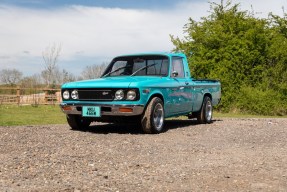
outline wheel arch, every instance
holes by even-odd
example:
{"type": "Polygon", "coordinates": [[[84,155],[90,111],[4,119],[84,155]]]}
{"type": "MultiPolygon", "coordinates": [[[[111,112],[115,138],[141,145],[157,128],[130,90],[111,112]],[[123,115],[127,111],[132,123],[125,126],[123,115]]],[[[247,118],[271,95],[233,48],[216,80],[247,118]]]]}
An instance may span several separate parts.
{"type": "Polygon", "coordinates": [[[150,95],[147,104],[146,102],[146,107],[154,97],[157,97],[161,99],[164,105],[164,98],[162,94],[160,93],[154,93],[150,95]]]}
{"type": "Polygon", "coordinates": [[[165,102],[163,94],[159,91],[154,91],[156,92],[152,92],[149,96],[145,105],[145,109],[146,109],[148,105],[154,97],[157,97],[161,99],[163,103],[163,106],[165,102]]]}
{"type": "Polygon", "coordinates": [[[199,111],[194,111],[194,113],[199,112],[200,112],[201,108],[202,108],[204,102],[204,98],[207,97],[209,97],[211,100],[212,103],[212,97],[211,93],[206,92],[208,93],[203,94],[201,105],[200,109],[199,110],[199,111]]]}
{"type": "Polygon", "coordinates": [[[205,97],[209,97],[211,100],[212,102],[212,97],[211,93],[205,93],[203,97],[204,98],[205,97]]]}

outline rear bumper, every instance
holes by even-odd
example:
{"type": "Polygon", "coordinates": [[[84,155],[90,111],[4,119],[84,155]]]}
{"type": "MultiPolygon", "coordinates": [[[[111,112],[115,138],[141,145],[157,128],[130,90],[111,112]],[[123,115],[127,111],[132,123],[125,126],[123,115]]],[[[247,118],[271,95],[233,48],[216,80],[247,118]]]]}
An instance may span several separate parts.
{"type": "Polygon", "coordinates": [[[82,115],[82,106],[100,106],[101,108],[101,115],[108,116],[133,116],[140,115],[142,114],[144,110],[144,106],[142,105],[109,105],[105,104],[101,105],[102,104],[96,104],[80,105],[78,104],[76,105],[64,103],[61,103],[60,106],[61,110],[66,114],[82,115]]]}

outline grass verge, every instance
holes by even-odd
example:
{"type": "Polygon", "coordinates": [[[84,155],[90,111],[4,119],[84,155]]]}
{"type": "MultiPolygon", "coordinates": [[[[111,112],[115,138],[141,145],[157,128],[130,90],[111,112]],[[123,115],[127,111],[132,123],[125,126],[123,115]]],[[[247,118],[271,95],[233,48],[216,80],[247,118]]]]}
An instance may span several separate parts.
{"type": "Polygon", "coordinates": [[[0,126],[7,126],[28,125],[34,125],[55,124],[62,124],[66,123],[66,121],[65,114],[62,113],[58,105],[51,106],[49,105],[41,105],[37,107],[33,107],[30,105],[25,106],[7,105],[3,105],[1,106],[0,107],[0,126]]]}
{"type": "Polygon", "coordinates": [[[219,118],[223,117],[230,118],[287,118],[287,116],[272,116],[256,115],[247,114],[233,113],[224,113],[214,112],[213,114],[213,118],[219,118]]]}
{"type": "MultiPolygon", "coordinates": [[[[33,107],[30,105],[25,106],[7,105],[2,105],[0,108],[0,126],[8,126],[29,125],[33,125],[56,124],[67,124],[65,114],[61,112],[61,111],[58,105],[53,106],[49,105],[41,105],[37,107],[33,107]]],[[[287,116],[264,116],[244,114],[226,113],[222,113],[214,112],[213,116],[214,120],[216,118],[228,117],[227,118],[282,118],[287,118],[287,116]]],[[[184,119],[187,117],[182,116],[178,119],[184,119]]]]}

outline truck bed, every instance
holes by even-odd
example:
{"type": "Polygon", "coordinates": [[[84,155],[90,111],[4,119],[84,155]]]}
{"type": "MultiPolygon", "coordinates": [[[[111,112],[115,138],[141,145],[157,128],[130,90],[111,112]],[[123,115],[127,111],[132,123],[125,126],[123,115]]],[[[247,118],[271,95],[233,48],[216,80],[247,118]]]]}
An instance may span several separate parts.
{"type": "Polygon", "coordinates": [[[213,82],[211,83],[216,83],[219,82],[217,83],[221,82],[219,80],[211,79],[195,79],[191,78],[194,82],[199,82],[206,83],[213,82]]]}

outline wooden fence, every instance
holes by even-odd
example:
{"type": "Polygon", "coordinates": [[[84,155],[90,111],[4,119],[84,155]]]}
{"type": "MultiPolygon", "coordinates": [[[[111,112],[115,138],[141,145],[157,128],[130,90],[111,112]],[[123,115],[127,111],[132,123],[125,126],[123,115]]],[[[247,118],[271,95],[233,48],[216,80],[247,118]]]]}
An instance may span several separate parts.
{"type": "Polygon", "coordinates": [[[31,104],[32,105],[42,105],[40,104],[49,105],[53,105],[58,104],[62,101],[61,97],[61,93],[60,89],[39,88],[29,88],[13,87],[15,88],[7,87],[0,87],[0,105],[7,104],[27,105],[31,104]]]}

